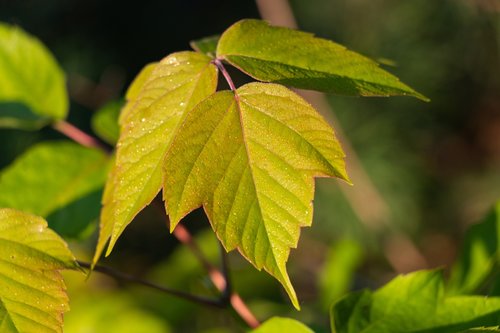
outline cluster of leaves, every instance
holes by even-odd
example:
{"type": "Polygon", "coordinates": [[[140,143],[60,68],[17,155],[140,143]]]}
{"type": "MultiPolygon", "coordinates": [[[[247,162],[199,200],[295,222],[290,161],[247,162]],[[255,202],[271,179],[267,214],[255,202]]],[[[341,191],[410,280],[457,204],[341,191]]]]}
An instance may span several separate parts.
{"type": "MultiPolygon", "coordinates": [[[[114,158],[95,148],[84,147],[68,142],[48,142],[33,147],[0,173],[0,329],[7,332],[62,332],[62,314],[69,309],[60,270],[79,268],[63,239],[47,227],[47,221],[61,236],[74,238],[90,232],[90,222],[100,214],[100,233],[94,260],[94,265],[106,247],[109,254],[126,226],[162,189],[171,230],[192,210],[203,207],[217,236],[227,251],[236,249],[258,269],[264,268],[282,284],[296,308],[299,304],[286,270],[290,249],[297,246],[301,226],[311,226],[315,176],[336,177],[349,181],[345,168],[343,152],[331,128],[314,109],[297,94],[283,85],[353,96],[407,95],[427,99],[380,68],[378,64],[339,45],[303,32],[270,26],[259,20],[242,20],[219,36],[192,43],[195,51],[174,53],[159,62],[145,66],[126,93],[126,103],[119,114],[116,107],[109,107],[96,114],[93,123],[95,132],[108,142],[117,145],[114,158]],[[233,65],[259,81],[236,88],[222,62],[233,65]],[[224,75],[231,89],[217,91],[218,71],[224,75]],[[103,208],[99,203],[104,182],[103,208]]],[[[391,332],[454,331],[499,324],[500,299],[459,295],[473,289],[494,271],[499,259],[477,249],[474,257],[457,266],[453,285],[457,295],[445,295],[442,279],[438,271],[420,272],[397,278],[381,289],[351,294],[333,304],[331,315],[333,332],[391,332]],[[475,269],[477,256],[490,263],[475,269]]],[[[41,43],[18,28],[0,24],[0,126],[33,129],[49,124],[57,128],[68,113],[68,99],[62,70],[41,43]]],[[[253,332],[312,332],[305,325],[288,318],[272,318],[253,332]]]]}

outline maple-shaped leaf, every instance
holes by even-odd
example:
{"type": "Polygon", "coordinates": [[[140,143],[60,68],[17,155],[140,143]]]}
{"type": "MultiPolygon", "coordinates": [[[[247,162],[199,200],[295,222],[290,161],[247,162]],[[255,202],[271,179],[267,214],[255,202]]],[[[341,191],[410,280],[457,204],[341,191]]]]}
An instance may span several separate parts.
{"type": "Polygon", "coordinates": [[[75,260],[65,243],[56,233],[47,228],[47,222],[39,217],[11,209],[5,208],[0,210],[0,332],[5,333],[23,333],[28,332],[47,333],[62,332],[63,313],[69,310],[68,299],[60,270],[78,268],[75,260]]]}
{"type": "Polygon", "coordinates": [[[295,93],[281,85],[261,83],[250,83],[239,88],[235,93],[228,91],[217,92],[188,113],[173,142],[165,160],[165,174],[164,197],[173,230],[181,218],[198,207],[203,206],[213,228],[227,251],[237,248],[258,270],[264,268],[283,285],[294,305],[298,308],[298,301],[286,270],[286,263],[291,248],[296,248],[301,227],[311,225],[313,213],[314,176],[337,177],[347,180],[344,162],[344,154],[331,128],[310,105],[295,93]]]}
{"type": "Polygon", "coordinates": [[[133,84],[133,89],[127,94],[128,100],[120,118],[121,129],[117,147],[115,163],[106,182],[100,221],[101,225],[98,243],[93,262],[97,261],[107,242],[111,238],[107,252],[109,254],[119,236],[136,215],[156,196],[162,186],[162,161],[173,137],[186,112],[215,91],[217,83],[217,70],[208,56],[193,52],[180,52],[169,55],[158,64],[147,67],[133,84]]]}
{"type": "Polygon", "coordinates": [[[425,101],[429,101],[426,97],[404,84],[396,77],[380,68],[376,62],[329,40],[315,37],[312,34],[287,28],[270,26],[268,22],[252,19],[245,19],[234,24],[223,33],[217,45],[217,57],[225,60],[255,78],[262,81],[278,83],[299,88],[323,91],[342,95],[359,96],[383,96],[404,95],[413,96],[425,101]]]}

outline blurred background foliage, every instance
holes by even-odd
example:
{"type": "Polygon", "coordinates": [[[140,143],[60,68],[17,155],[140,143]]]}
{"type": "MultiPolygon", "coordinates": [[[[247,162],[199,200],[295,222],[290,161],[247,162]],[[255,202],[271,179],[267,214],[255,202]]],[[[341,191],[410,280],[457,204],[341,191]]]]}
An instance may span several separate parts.
{"type": "MultiPolygon", "coordinates": [[[[383,63],[384,67],[433,100],[429,104],[410,98],[351,98],[327,96],[337,120],[334,127],[344,132],[373,188],[374,193],[356,193],[357,205],[349,194],[363,179],[353,179],[354,187],[331,180],[317,180],[314,225],[303,230],[298,249],[293,251],[288,265],[303,308],[301,312],[294,311],[277,282],[263,272],[258,272],[235,253],[229,256],[234,287],[262,321],[273,315],[290,316],[303,321],[318,332],[328,332],[327,308],[332,301],[351,289],[380,286],[396,274],[416,269],[442,266],[449,268],[461,245],[467,227],[480,220],[500,197],[500,3],[495,0],[379,0],[294,0],[289,2],[300,28],[333,40],[383,63]]],[[[69,121],[85,131],[92,133],[91,117],[100,107],[119,102],[127,86],[142,67],[175,51],[188,49],[190,40],[219,33],[239,19],[260,16],[254,1],[200,0],[143,1],[75,0],[0,0],[0,21],[18,25],[44,42],[65,69],[71,101],[69,121]]],[[[138,287],[122,284],[96,273],[88,281],[71,273],[67,276],[72,310],[66,317],[66,332],[243,332],[244,324],[229,310],[207,308],[138,287]]],[[[153,208],[147,208],[125,232],[112,256],[104,263],[176,288],[200,294],[216,295],[206,273],[191,253],[168,233],[164,218],[153,208]]],[[[0,167],[4,168],[35,143],[64,138],[49,127],[37,132],[0,129],[0,167]]],[[[184,225],[194,233],[205,254],[217,265],[219,260],[217,242],[202,212],[197,211],[186,218],[184,225]]],[[[95,233],[84,241],[72,242],[71,246],[82,259],[91,257],[96,237],[95,233]]],[[[111,142],[117,133],[108,133],[111,142]]],[[[240,77],[236,81],[243,82],[248,78],[240,77]]]]}

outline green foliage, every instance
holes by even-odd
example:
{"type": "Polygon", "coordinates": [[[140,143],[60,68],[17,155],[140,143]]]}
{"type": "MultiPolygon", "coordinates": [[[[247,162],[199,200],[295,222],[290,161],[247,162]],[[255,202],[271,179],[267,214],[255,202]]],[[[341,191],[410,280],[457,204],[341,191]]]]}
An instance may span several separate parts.
{"type": "Polygon", "coordinates": [[[78,298],[72,303],[72,310],[65,316],[64,329],[65,333],[95,332],[118,333],[167,333],[171,332],[167,325],[160,319],[138,308],[128,296],[117,294],[101,294],[78,298]]]}
{"type": "Polygon", "coordinates": [[[0,127],[16,127],[28,129],[36,129],[49,122],[64,119],[68,110],[68,99],[64,75],[54,58],[42,43],[17,27],[0,24],[0,103],[7,102],[0,105],[0,127]],[[14,103],[19,103],[25,106],[24,108],[14,103]]]}
{"type": "Polygon", "coordinates": [[[220,38],[220,35],[214,35],[216,36],[211,36],[196,40],[190,42],[190,46],[196,51],[207,55],[211,57],[211,58],[215,58],[217,46],[218,42],[220,38]]]}
{"type": "Polygon", "coordinates": [[[354,273],[360,265],[363,258],[362,248],[361,245],[354,241],[350,240],[343,240],[338,242],[337,242],[330,248],[322,271],[320,276],[321,296],[321,300],[325,308],[329,308],[332,302],[350,290],[353,279],[354,273]]]}
{"type": "MultiPolygon", "coordinates": [[[[375,63],[332,42],[315,38],[305,33],[270,26],[258,20],[243,20],[229,28],[220,39],[213,37],[191,43],[194,49],[210,55],[216,48],[217,60],[203,54],[191,52],[174,53],[158,63],[147,65],[133,82],[126,95],[127,102],[119,118],[121,133],[117,145],[116,160],[107,182],[104,196],[99,239],[94,259],[94,265],[110,239],[106,254],[110,253],[124,229],[142,209],[152,201],[162,187],[172,231],[182,218],[194,209],[203,206],[213,228],[227,251],[237,248],[256,268],[266,270],[283,285],[295,307],[300,308],[286,269],[290,249],[297,246],[301,226],[310,226],[312,222],[313,176],[337,177],[348,181],[343,159],[344,154],[330,127],[308,103],[283,86],[259,83],[245,85],[232,92],[217,92],[217,66],[224,66],[219,62],[223,59],[262,80],[279,82],[299,87],[357,95],[384,95],[404,94],[426,99],[380,68],[375,63]],[[311,44],[315,47],[297,48],[301,44],[311,44]]],[[[222,71],[232,90],[234,85],[223,67],[222,71]]]]}
{"type": "Polygon", "coordinates": [[[462,253],[452,269],[448,291],[453,294],[470,294],[480,292],[486,292],[485,288],[492,287],[487,284],[499,279],[498,273],[500,266],[500,203],[497,203],[496,207],[488,214],[482,222],[472,226],[468,231],[462,249],[462,253]]]}
{"type": "Polygon", "coordinates": [[[111,238],[107,253],[109,254],[119,236],[139,211],[152,201],[161,188],[162,177],[162,163],[171,141],[186,112],[215,91],[217,82],[216,69],[207,56],[192,52],[173,53],[161,61],[151,72],[147,80],[145,72],[152,70],[151,65],[141,72],[143,78],[136,80],[127,95],[128,99],[120,117],[121,133],[117,146],[115,163],[106,185],[101,214],[101,226],[98,244],[93,263],[97,261],[107,242],[111,238]]]}
{"type": "Polygon", "coordinates": [[[353,293],[343,298],[334,304],[331,309],[331,320],[332,332],[338,333],[361,332],[371,333],[380,332],[399,332],[435,332],[443,333],[460,331],[481,326],[492,326],[500,324],[500,297],[468,296],[446,296],[444,292],[444,285],[441,271],[418,271],[407,275],[399,276],[381,288],[373,292],[367,290],[353,293]]]}
{"type": "Polygon", "coordinates": [[[289,318],[273,317],[260,325],[257,329],[251,331],[251,333],[273,333],[277,332],[298,333],[313,333],[313,331],[306,326],[300,322],[289,318]]]}
{"type": "Polygon", "coordinates": [[[63,313],[69,310],[68,301],[63,280],[59,271],[63,269],[76,269],[77,265],[73,256],[62,239],[55,233],[47,227],[47,223],[42,218],[10,209],[0,209],[0,328],[2,333],[47,332],[62,332],[63,318],[63,313]]]}
{"type": "Polygon", "coordinates": [[[216,93],[188,113],[166,156],[164,170],[165,175],[164,196],[173,230],[182,217],[202,204],[215,231],[227,251],[237,248],[253,264],[259,269],[263,268],[282,282],[296,308],[298,302],[285,267],[291,247],[297,246],[301,226],[310,226],[312,222],[313,176],[335,176],[347,180],[342,151],[330,127],[307,102],[285,87],[272,84],[252,83],[241,87],[234,94],[228,91],[216,93]]]}
{"type": "Polygon", "coordinates": [[[258,80],[278,83],[295,87],[352,96],[381,96],[404,95],[414,96],[427,101],[428,99],[401,82],[394,76],[379,68],[377,63],[346,48],[331,41],[315,37],[311,34],[286,28],[274,27],[263,21],[257,20],[242,20],[232,26],[221,36],[217,49],[217,56],[226,60],[230,63],[258,80]]]}
{"type": "Polygon", "coordinates": [[[119,136],[119,131],[118,120],[120,113],[122,107],[124,103],[119,100],[117,101],[113,101],[106,104],[102,107],[96,111],[92,118],[92,122],[91,123],[93,131],[101,138],[108,143],[112,145],[116,144],[118,140],[119,136]]]}
{"type": "Polygon", "coordinates": [[[0,172],[0,207],[15,208],[47,218],[50,226],[63,236],[77,237],[85,230],[89,223],[96,219],[98,215],[101,190],[105,180],[109,162],[109,158],[102,152],[96,149],[88,148],[70,142],[58,141],[39,144],[31,148],[18,158],[9,166],[0,172]]]}
{"type": "MultiPolygon", "coordinates": [[[[61,235],[74,237],[80,235],[98,215],[98,201],[106,172],[108,176],[103,194],[99,238],[93,260],[94,266],[107,246],[106,256],[111,253],[119,237],[140,211],[153,200],[162,189],[172,232],[185,216],[198,207],[203,208],[217,237],[227,251],[236,249],[259,270],[263,268],[282,284],[296,309],[300,305],[285,267],[292,247],[297,247],[301,229],[312,224],[315,177],[335,177],[350,182],[345,169],[344,153],[332,129],[313,107],[284,85],[354,96],[381,96],[404,95],[427,99],[380,68],[378,64],[339,45],[303,32],[270,26],[259,20],[242,20],[221,35],[191,42],[194,51],[173,53],[159,62],[146,65],[129,87],[121,112],[119,103],[108,105],[94,114],[92,126],[97,135],[117,148],[109,174],[110,159],[104,152],[64,142],[44,143],[30,149],[0,174],[0,206],[20,209],[43,216],[61,235]],[[262,82],[249,83],[236,89],[222,62],[229,63],[262,82]],[[218,71],[222,73],[232,91],[217,91],[218,71]]],[[[58,270],[76,268],[75,260],[65,245],[41,218],[2,208],[0,215],[0,326],[11,332],[62,332],[62,312],[68,309],[64,285],[58,270]]],[[[494,298],[486,300],[475,297],[444,297],[441,276],[435,272],[422,272],[399,278],[378,291],[352,294],[337,302],[332,309],[334,331],[351,332],[370,324],[369,332],[402,328],[459,329],[498,324],[491,315],[498,316],[500,301],[494,298]]],[[[9,108],[0,110],[0,126],[32,127],[66,118],[68,104],[63,75],[56,62],[39,42],[16,28],[0,25],[0,84],[0,98],[9,108]]],[[[67,324],[81,327],[81,320],[104,331],[169,331],[166,326],[136,309],[127,300],[115,299],[87,309],[83,317],[74,317],[67,324]],[[141,323],[139,328],[126,321],[110,321],[104,319],[120,315],[141,323]]],[[[344,292],[359,257],[356,246],[338,250],[347,261],[340,263],[345,271],[343,275],[333,275],[339,263],[327,265],[322,286],[332,298],[344,292]],[[335,280],[336,290],[327,284],[335,280]]],[[[253,332],[312,332],[309,328],[294,320],[274,317],[253,332]]]]}

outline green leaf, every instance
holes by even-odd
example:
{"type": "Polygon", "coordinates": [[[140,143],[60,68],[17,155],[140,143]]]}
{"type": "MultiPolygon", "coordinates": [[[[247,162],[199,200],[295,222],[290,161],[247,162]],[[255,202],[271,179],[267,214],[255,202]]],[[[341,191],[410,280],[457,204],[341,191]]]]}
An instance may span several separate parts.
{"type": "Polygon", "coordinates": [[[360,244],[352,240],[345,239],[335,243],[331,247],[326,258],[325,265],[320,274],[320,288],[321,301],[326,308],[330,307],[331,303],[339,297],[344,295],[349,289],[353,281],[353,276],[355,271],[361,263],[363,256],[363,251],[360,244]]]}
{"type": "Polygon", "coordinates": [[[491,274],[500,266],[500,201],[496,206],[486,217],[482,222],[472,226],[467,232],[461,254],[459,258],[453,267],[448,286],[448,292],[455,294],[467,294],[481,291],[479,289],[492,278],[491,274]]]}
{"type": "Polygon", "coordinates": [[[171,331],[165,321],[152,313],[146,311],[140,307],[131,299],[127,295],[116,293],[105,294],[101,293],[97,295],[80,295],[75,300],[71,297],[71,311],[65,316],[64,329],[66,333],[88,332],[119,333],[169,333],[171,331]]]}
{"type": "Polygon", "coordinates": [[[269,319],[263,323],[257,328],[251,331],[251,333],[274,333],[278,332],[295,333],[314,333],[312,330],[300,322],[293,319],[280,317],[274,317],[269,319]]]}
{"type": "Polygon", "coordinates": [[[458,332],[468,329],[484,326],[494,326],[500,324],[500,298],[496,297],[472,296],[445,296],[442,275],[440,271],[418,271],[407,275],[400,275],[378,290],[373,292],[367,290],[350,294],[336,303],[331,309],[332,332],[342,333],[359,332],[370,333],[381,332],[388,333],[393,332],[402,333],[433,332],[437,333],[458,332]]]}
{"type": "Polygon", "coordinates": [[[30,332],[45,333],[62,332],[63,313],[69,310],[68,299],[65,290],[65,284],[59,271],[63,269],[76,269],[77,265],[73,256],[62,239],[55,233],[47,228],[47,224],[42,218],[11,209],[0,209],[0,332],[5,333],[21,333],[30,332]]]}
{"type": "Polygon", "coordinates": [[[142,86],[137,90],[130,88],[128,95],[128,102],[123,111],[120,120],[121,132],[117,147],[115,164],[106,184],[101,215],[101,226],[98,244],[94,258],[94,263],[98,260],[107,242],[111,238],[107,251],[108,255],[124,229],[143,208],[152,201],[161,188],[162,178],[162,162],[174,135],[186,112],[215,91],[217,83],[217,70],[209,57],[195,52],[181,52],[169,55],[154,67],[148,78],[134,81],[133,85],[142,86]]]}
{"type": "Polygon", "coordinates": [[[139,73],[134,79],[127,90],[125,97],[127,101],[132,101],[136,100],[143,87],[145,83],[150,77],[153,71],[159,63],[156,62],[145,65],[139,73]]]}
{"type": "Polygon", "coordinates": [[[312,221],[312,203],[314,192],[314,176],[336,177],[347,179],[342,150],[331,128],[309,104],[290,90],[280,85],[259,83],[252,83],[238,88],[236,98],[232,92],[224,91],[214,94],[188,113],[165,159],[165,173],[164,196],[172,230],[185,215],[200,206],[204,207],[212,226],[227,251],[237,248],[258,269],[263,268],[280,281],[289,295],[294,305],[298,308],[298,302],[286,270],[286,263],[291,248],[297,246],[301,226],[310,226],[312,221]]]}
{"type": "Polygon", "coordinates": [[[36,128],[51,121],[65,119],[68,109],[68,99],[63,72],[52,55],[41,42],[17,27],[0,23],[0,102],[16,102],[24,104],[30,109],[28,113],[24,110],[16,114],[16,110],[0,103],[0,126],[27,128],[36,128]]]}
{"type": "Polygon", "coordinates": [[[381,69],[376,62],[349,50],[342,46],[331,41],[315,37],[311,34],[282,27],[273,27],[264,21],[247,19],[236,23],[224,32],[220,39],[217,49],[217,57],[225,60],[255,78],[262,81],[278,83],[299,88],[315,90],[350,96],[377,96],[410,95],[428,102],[427,98],[401,82],[396,77],[381,69]]]}
{"type": "Polygon", "coordinates": [[[116,100],[118,101],[113,101],[106,104],[98,110],[96,112],[93,116],[91,121],[91,125],[94,132],[101,138],[107,142],[114,145],[117,141],[119,136],[119,131],[118,120],[120,113],[120,111],[124,103],[120,100],[116,100]]]}
{"type": "Polygon", "coordinates": [[[218,42],[220,38],[220,35],[213,35],[215,36],[211,36],[196,40],[190,42],[190,46],[196,51],[207,55],[211,57],[211,58],[215,58],[216,50],[218,42]]]}
{"type": "Polygon", "coordinates": [[[91,221],[95,220],[99,212],[99,194],[105,180],[109,158],[99,150],[88,148],[69,142],[62,141],[42,143],[31,148],[18,158],[9,166],[0,172],[0,207],[14,208],[42,216],[48,218],[50,226],[64,236],[76,237],[84,230],[91,221]]]}

